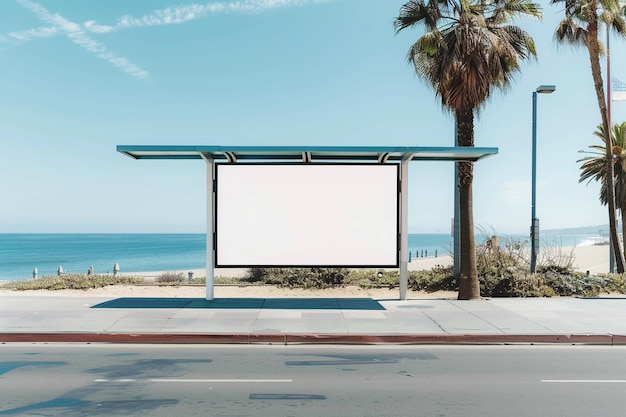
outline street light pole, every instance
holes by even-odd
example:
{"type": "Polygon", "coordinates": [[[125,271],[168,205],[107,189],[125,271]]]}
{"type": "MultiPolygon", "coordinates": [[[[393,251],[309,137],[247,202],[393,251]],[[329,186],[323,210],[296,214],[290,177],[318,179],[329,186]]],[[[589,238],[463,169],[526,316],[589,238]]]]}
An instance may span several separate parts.
{"type": "Polygon", "coordinates": [[[532,94],[532,166],[531,185],[532,189],[531,194],[531,226],[530,230],[531,250],[530,269],[531,273],[536,273],[536,268],[537,257],[539,250],[539,219],[536,218],[536,164],[537,130],[537,93],[549,94],[555,91],[556,87],[553,85],[540,85],[532,94]]]}

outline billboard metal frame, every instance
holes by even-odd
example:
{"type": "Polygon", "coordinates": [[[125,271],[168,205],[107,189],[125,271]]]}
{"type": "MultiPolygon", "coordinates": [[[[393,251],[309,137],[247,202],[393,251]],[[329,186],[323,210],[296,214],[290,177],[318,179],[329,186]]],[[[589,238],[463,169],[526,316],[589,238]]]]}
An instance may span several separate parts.
{"type": "MultiPolygon", "coordinates": [[[[367,163],[342,163],[336,162],[309,164],[305,164],[289,162],[263,163],[251,162],[243,164],[215,163],[215,181],[216,185],[214,190],[215,196],[214,216],[216,221],[214,233],[215,264],[216,268],[275,268],[279,267],[290,268],[308,268],[312,267],[335,268],[399,268],[400,233],[399,229],[400,221],[400,168],[398,163],[377,164],[367,163]],[[393,236],[386,235],[387,239],[393,240],[393,262],[382,263],[364,262],[358,263],[342,262],[330,263],[308,261],[308,263],[288,262],[265,263],[243,262],[236,264],[221,263],[220,251],[222,248],[220,236],[222,223],[220,213],[221,209],[220,198],[229,193],[225,192],[220,176],[220,168],[243,167],[253,167],[313,167],[317,168],[326,167],[347,167],[394,168],[393,188],[387,189],[387,193],[393,193],[393,221],[394,225],[393,236]]],[[[324,201],[323,205],[330,207],[335,207],[335,200],[329,203],[324,201]]],[[[301,239],[306,242],[308,235],[302,234],[301,239]]],[[[380,199],[379,194],[373,196],[376,202],[380,199]]],[[[325,181],[327,178],[313,177],[320,181],[325,181]]],[[[244,251],[247,256],[251,251],[244,251]]],[[[378,192],[382,192],[379,186],[378,192]]],[[[287,191],[282,189],[283,194],[287,191]]],[[[336,177],[332,180],[338,181],[336,177]]],[[[375,216],[379,218],[386,216],[375,216]]],[[[295,228],[291,230],[300,231],[295,228]]],[[[390,214],[388,209],[386,214],[390,214]]],[[[304,188],[303,192],[308,191],[304,188]]],[[[249,257],[253,259],[254,255],[249,257]]]]}

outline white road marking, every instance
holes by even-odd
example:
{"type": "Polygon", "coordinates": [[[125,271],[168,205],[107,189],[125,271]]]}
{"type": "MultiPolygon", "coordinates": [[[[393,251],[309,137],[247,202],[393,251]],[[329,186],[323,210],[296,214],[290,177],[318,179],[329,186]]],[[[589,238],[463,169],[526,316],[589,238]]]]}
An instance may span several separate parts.
{"type": "Polygon", "coordinates": [[[546,383],[626,383],[626,380],[590,380],[592,379],[586,380],[581,380],[541,380],[541,382],[546,383]]]}
{"type": "MultiPolygon", "coordinates": [[[[294,381],[291,379],[148,379],[144,381],[159,383],[290,383],[294,381]]],[[[117,379],[113,380],[105,379],[97,379],[93,381],[97,383],[112,382],[136,382],[139,380],[133,379],[117,379]]]]}
{"type": "Polygon", "coordinates": [[[114,380],[102,379],[97,379],[93,381],[96,382],[136,382],[136,379],[118,379],[114,380]]]}
{"type": "Polygon", "coordinates": [[[179,382],[186,383],[290,383],[294,381],[290,379],[149,379],[150,382],[181,383],[179,382]]]}

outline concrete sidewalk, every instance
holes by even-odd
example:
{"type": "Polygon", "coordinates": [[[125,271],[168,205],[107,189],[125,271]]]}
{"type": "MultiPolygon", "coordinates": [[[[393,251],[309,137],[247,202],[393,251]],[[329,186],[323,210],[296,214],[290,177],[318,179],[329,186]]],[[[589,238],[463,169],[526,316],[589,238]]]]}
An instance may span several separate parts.
{"type": "Polygon", "coordinates": [[[227,298],[210,301],[199,298],[140,298],[68,297],[47,295],[0,297],[0,342],[84,342],[153,343],[270,343],[279,344],[312,343],[438,343],[559,343],[626,344],[626,298],[568,298],[486,299],[478,301],[465,301],[433,299],[387,300],[364,298],[227,298]]]}

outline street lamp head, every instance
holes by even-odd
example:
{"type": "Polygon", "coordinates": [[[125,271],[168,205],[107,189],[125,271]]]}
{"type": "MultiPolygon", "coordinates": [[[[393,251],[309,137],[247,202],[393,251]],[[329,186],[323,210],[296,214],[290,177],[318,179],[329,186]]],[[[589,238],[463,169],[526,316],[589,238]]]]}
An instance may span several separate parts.
{"type": "Polygon", "coordinates": [[[556,90],[556,86],[554,85],[539,85],[541,86],[537,87],[536,92],[539,93],[549,94],[555,91],[556,90]]]}

